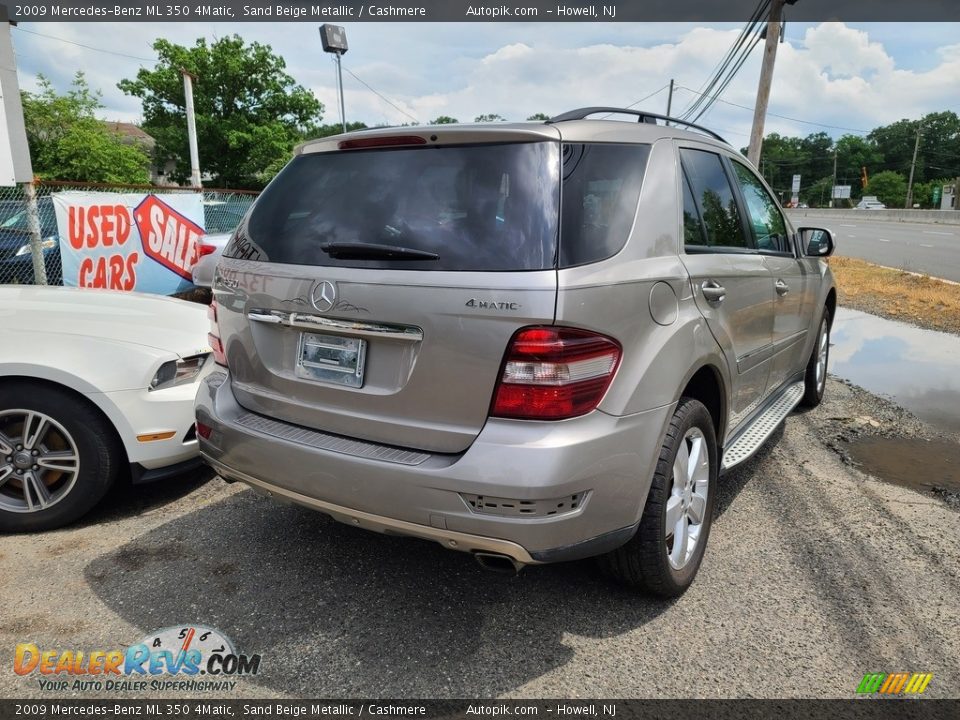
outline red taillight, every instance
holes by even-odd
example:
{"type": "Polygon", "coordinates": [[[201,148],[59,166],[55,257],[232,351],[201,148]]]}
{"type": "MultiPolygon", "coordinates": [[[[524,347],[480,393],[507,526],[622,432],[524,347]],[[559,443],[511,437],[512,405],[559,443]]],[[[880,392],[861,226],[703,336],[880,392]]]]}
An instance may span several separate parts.
{"type": "Polygon", "coordinates": [[[208,334],[208,342],[212,349],[215,361],[218,364],[226,367],[227,363],[222,343],[220,337],[220,333],[218,323],[217,304],[214,300],[208,307],[207,314],[210,321],[210,326],[211,330],[208,334]]]}
{"type": "Polygon", "coordinates": [[[196,432],[198,436],[204,439],[209,439],[212,432],[212,427],[198,421],[196,423],[196,432]]]}
{"type": "Polygon", "coordinates": [[[491,415],[505,418],[551,420],[567,419],[588,413],[599,405],[615,373],[621,357],[621,345],[608,337],[579,329],[556,327],[533,327],[520,330],[515,334],[507,351],[501,376],[494,394],[491,415]]]}
{"type": "Polygon", "coordinates": [[[401,136],[386,136],[366,138],[359,138],[348,140],[343,140],[338,143],[338,149],[343,150],[416,145],[427,145],[426,139],[422,137],[413,135],[403,135],[401,136]]]}
{"type": "Polygon", "coordinates": [[[213,245],[201,243],[198,248],[198,257],[203,257],[207,255],[213,254],[217,249],[217,247],[213,245]]]}

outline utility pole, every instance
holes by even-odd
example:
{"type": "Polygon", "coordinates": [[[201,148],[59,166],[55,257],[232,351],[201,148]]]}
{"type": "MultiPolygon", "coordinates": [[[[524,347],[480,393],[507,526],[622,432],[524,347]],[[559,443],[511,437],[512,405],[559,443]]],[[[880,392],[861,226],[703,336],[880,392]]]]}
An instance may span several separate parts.
{"type": "Polygon", "coordinates": [[[764,128],[777,49],[780,39],[781,16],[785,0],[771,0],[770,12],[767,25],[764,52],[748,153],[748,158],[756,167],[760,157],[764,132],[764,128]]]}
{"type": "Polygon", "coordinates": [[[671,78],[669,85],[669,90],[667,108],[666,113],[667,117],[671,117],[672,102],[674,91],[674,79],[671,78]]]}
{"type": "Polygon", "coordinates": [[[192,83],[194,76],[184,68],[181,68],[185,95],[185,104],[187,123],[189,147],[191,162],[191,186],[195,188],[201,188],[201,179],[194,108],[192,83]]]}
{"type": "Polygon", "coordinates": [[[833,172],[833,179],[831,189],[831,197],[829,205],[832,209],[834,203],[837,174],[838,147],[835,143],[834,153],[833,172]]]}
{"type": "Polygon", "coordinates": [[[909,178],[906,198],[905,209],[911,209],[913,204],[913,185],[915,169],[922,129],[922,119],[918,124],[914,149],[909,178]]]}

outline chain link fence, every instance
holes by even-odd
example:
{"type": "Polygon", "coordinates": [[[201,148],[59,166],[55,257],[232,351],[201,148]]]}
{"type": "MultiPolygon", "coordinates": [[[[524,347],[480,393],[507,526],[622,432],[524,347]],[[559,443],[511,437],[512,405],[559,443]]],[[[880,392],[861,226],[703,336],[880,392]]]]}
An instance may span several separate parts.
{"type": "MultiPolygon", "coordinates": [[[[70,192],[140,193],[160,195],[199,192],[190,188],[162,187],[143,185],[112,185],[66,182],[40,182],[29,185],[0,188],[0,284],[40,284],[59,285],[63,284],[60,248],[61,237],[58,231],[52,197],[53,193],[70,192]]],[[[235,228],[258,195],[257,191],[203,189],[204,227],[207,233],[228,233],[235,228]]]]}

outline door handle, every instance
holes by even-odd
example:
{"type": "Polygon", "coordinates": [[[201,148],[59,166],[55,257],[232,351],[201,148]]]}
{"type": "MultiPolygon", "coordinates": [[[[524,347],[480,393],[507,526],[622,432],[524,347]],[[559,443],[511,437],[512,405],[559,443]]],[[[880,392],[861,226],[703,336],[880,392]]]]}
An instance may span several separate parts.
{"type": "Polygon", "coordinates": [[[783,296],[789,292],[789,287],[782,279],[778,279],[775,284],[775,288],[778,295],[783,296]]]}
{"type": "Polygon", "coordinates": [[[714,280],[707,280],[702,283],[701,288],[704,297],[708,302],[715,303],[719,303],[723,301],[725,297],[725,288],[714,280]]]}

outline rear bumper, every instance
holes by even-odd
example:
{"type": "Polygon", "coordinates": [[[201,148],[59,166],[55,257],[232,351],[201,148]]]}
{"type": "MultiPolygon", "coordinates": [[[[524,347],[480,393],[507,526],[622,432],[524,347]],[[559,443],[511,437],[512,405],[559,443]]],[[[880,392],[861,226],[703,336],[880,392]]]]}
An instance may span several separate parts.
{"type": "Polygon", "coordinates": [[[414,465],[323,449],[249,428],[249,413],[236,402],[225,373],[214,373],[201,384],[197,399],[197,420],[213,429],[208,439],[200,439],[201,454],[221,476],[246,483],[257,490],[325,512],[337,520],[368,529],[431,539],[457,551],[502,553],[521,563],[555,562],[603,553],[628,541],[635,531],[646,497],[668,417],[673,409],[669,406],[619,419],[596,411],[586,417],[555,423],[490,420],[467,451],[457,455],[431,455],[414,465]],[[550,514],[544,500],[578,498],[550,514]],[[494,510],[470,503],[481,497],[505,506],[494,510]],[[537,508],[523,511],[536,514],[521,515],[518,507],[537,508]]]}

